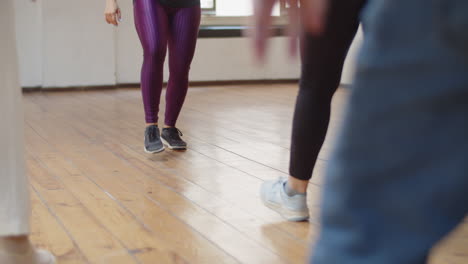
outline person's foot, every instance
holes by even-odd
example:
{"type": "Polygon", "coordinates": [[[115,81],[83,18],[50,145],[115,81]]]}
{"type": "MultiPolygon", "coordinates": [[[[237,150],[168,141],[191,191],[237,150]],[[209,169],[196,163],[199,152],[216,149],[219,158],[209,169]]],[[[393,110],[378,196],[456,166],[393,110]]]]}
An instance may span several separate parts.
{"type": "Polygon", "coordinates": [[[35,252],[34,261],[37,261],[32,263],[36,264],[55,264],[56,262],[56,258],[48,251],[40,249],[36,249],[35,252]]]}
{"type": "Polygon", "coordinates": [[[287,182],[287,178],[279,178],[278,180],[272,181],[268,181],[264,182],[261,188],[261,198],[264,204],[269,208],[277,212],[288,221],[305,221],[309,219],[309,210],[307,206],[306,194],[297,194],[290,196],[285,192],[285,185],[287,182]]]}
{"type": "Polygon", "coordinates": [[[163,128],[162,131],[162,135],[161,137],[163,142],[169,149],[178,150],[183,150],[187,149],[187,143],[182,140],[180,136],[183,136],[182,132],[178,129],[174,127],[170,128],[163,128]]]}
{"type": "Polygon", "coordinates": [[[150,153],[156,153],[161,152],[164,150],[164,146],[161,140],[160,133],[159,129],[157,125],[151,125],[146,127],[145,134],[145,143],[144,141],[145,147],[145,152],[150,153]]]}

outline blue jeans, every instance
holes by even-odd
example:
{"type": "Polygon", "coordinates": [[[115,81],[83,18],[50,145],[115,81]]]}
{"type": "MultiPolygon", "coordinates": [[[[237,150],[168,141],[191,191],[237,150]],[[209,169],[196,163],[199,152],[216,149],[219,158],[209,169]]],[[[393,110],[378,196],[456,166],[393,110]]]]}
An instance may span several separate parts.
{"type": "Polygon", "coordinates": [[[327,173],[323,196],[322,231],[311,260],[315,264],[425,264],[431,247],[462,221],[468,211],[468,0],[371,0],[363,13],[363,22],[366,29],[364,44],[358,61],[356,78],[352,91],[346,119],[327,173]]]}

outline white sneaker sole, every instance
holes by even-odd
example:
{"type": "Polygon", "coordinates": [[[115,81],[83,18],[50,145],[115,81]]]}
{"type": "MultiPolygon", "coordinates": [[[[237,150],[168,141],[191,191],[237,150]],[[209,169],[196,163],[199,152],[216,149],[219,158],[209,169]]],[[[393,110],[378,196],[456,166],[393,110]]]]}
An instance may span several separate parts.
{"type": "Polygon", "coordinates": [[[163,147],[159,149],[154,151],[150,151],[145,148],[147,147],[144,147],[144,151],[149,154],[153,154],[163,152],[165,150],[164,145],[163,147]]]}
{"type": "Polygon", "coordinates": [[[307,221],[309,218],[309,214],[308,212],[304,212],[294,211],[286,208],[279,204],[271,202],[267,200],[262,196],[262,200],[265,206],[280,214],[282,217],[289,221],[294,222],[298,222],[307,221]]]}
{"type": "Polygon", "coordinates": [[[174,150],[185,150],[188,148],[186,147],[172,146],[165,140],[161,137],[161,140],[165,146],[167,146],[169,149],[174,150]]]}

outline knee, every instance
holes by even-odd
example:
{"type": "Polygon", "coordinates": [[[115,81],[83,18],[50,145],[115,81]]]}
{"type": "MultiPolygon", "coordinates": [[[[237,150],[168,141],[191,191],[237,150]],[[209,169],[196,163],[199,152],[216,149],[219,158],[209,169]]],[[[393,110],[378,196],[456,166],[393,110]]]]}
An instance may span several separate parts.
{"type": "Polygon", "coordinates": [[[165,47],[162,45],[154,45],[144,49],[144,58],[155,63],[162,62],[164,61],[166,54],[166,47],[165,47]]]}
{"type": "Polygon", "coordinates": [[[191,66],[190,62],[189,62],[185,60],[174,60],[172,59],[169,64],[169,70],[171,74],[176,75],[177,75],[179,79],[188,79],[188,77],[190,70],[191,66]]]}
{"type": "Polygon", "coordinates": [[[333,97],[334,93],[339,85],[339,81],[332,81],[328,80],[324,81],[319,79],[312,79],[302,78],[300,82],[299,96],[303,98],[308,98],[308,100],[328,101],[333,97]]]}

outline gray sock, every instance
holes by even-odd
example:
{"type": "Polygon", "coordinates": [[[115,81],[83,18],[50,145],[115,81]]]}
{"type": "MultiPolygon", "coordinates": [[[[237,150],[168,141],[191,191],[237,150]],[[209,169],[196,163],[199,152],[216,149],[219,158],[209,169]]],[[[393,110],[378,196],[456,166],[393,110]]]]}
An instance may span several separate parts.
{"type": "Polygon", "coordinates": [[[289,186],[288,182],[285,182],[283,188],[284,186],[285,193],[289,196],[299,195],[303,195],[307,194],[305,192],[303,193],[297,191],[293,189],[289,186]]]}

